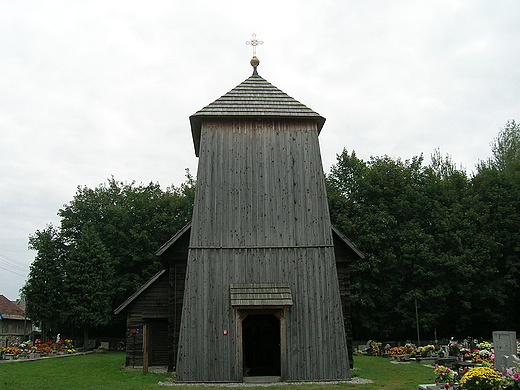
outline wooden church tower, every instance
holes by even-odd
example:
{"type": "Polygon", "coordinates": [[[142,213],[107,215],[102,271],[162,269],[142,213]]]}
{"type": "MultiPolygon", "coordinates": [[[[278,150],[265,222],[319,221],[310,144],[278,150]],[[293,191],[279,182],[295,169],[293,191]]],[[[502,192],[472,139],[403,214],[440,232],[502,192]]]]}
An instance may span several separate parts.
{"type": "Polygon", "coordinates": [[[114,311],[117,315],[125,310],[127,319],[127,344],[126,365],[136,367],[165,366],[174,371],[178,382],[241,382],[258,376],[265,380],[308,381],[349,379],[349,357],[352,353],[352,330],[350,324],[350,288],[349,265],[364,255],[330,223],[318,138],[325,119],[269,83],[257,73],[258,61],[255,56],[251,62],[254,68],[252,76],[223,96],[190,117],[194,146],[199,162],[193,220],[177,233],[156,252],[164,267],[114,311]]]}
{"type": "Polygon", "coordinates": [[[196,154],[199,158],[197,185],[188,254],[176,368],[176,380],[182,382],[240,382],[250,376],[276,376],[287,381],[340,380],[349,379],[349,362],[331,225],[318,139],[325,119],[265,80],[257,72],[259,60],[252,57],[253,74],[238,86],[190,117],[191,128],[196,154]]]}

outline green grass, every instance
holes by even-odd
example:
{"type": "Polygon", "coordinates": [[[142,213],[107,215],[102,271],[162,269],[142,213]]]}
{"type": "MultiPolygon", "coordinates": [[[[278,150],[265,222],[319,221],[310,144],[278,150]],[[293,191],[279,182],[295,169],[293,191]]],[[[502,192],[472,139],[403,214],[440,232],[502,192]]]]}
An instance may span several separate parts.
{"type": "Polygon", "coordinates": [[[121,352],[106,352],[60,358],[45,359],[36,361],[5,363],[0,363],[0,389],[19,390],[81,390],[106,389],[123,390],[166,389],[168,388],[156,386],[158,382],[167,378],[169,374],[151,374],[144,375],[139,371],[128,371],[124,370],[125,353],[121,352]]]}
{"type": "MultiPolygon", "coordinates": [[[[419,384],[423,384],[434,383],[435,375],[432,368],[426,367],[425,365],[417,363],[399,364],[392,364],[390,359],[385,358],[365,356],[356,356],[354,359],[354,366],[360,369],[351,371],[353,377],[357,377],[374,380],[374,384],[360,385],[353,386],[358,389],[368,389],[373,390],[380,389],[403,390],[417,390],[419,384]]],[[[344,388],[353,388],[351,384],[344,388]]]]}
{"type": "MultiPolygon", "coordinates": [[[[22,362],[0,363],[0,389],[5,390],[67,390],[122,389],[127,390],[164,389],[188,390],[204,389],[201,387],[168,387],[158,386],[157,382],[166,380],[171,374],[157,374],[151,373],[144,375],[139,371],[129,371],[124,369],[125,355],[121,352],[109,352],[78,356],[22,362]]],[[[269,387],[270,390],[284,390],[295,389],[299,390],[324,389],[347,389],[370,390],[386,389],[393,390],[416,390],[419,384],[426,383],[433,383],[434,375],[432,369],[416,363],[406,364],[393,364],[385,358],[362,356],[357,356],[354,361],[357,369],[352,371],[352,376],[374,380],[372,384],[357,385],[351,384],[339,384],[279,386],[269,387]]]]}

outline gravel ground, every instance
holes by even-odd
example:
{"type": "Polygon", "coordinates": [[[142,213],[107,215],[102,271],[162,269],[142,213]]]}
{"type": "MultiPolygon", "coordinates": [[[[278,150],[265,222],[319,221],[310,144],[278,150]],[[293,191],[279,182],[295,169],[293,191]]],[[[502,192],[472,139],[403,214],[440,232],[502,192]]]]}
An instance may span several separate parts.
{"type": "Polygon", "coordinates": [[[176,383],[173,379],[170,381],[159,382],[158,384],[162,386],[190,386],[213,387],[224,387],[228,388],[239,387],[260,387],[283,386],[313,385],[325,385],[345,383],[354,384],[363,384],[374,383],[370,380],[356,377],[349,381],[333,381],[311,382],[285,382],[263,383],[176,383]]]}

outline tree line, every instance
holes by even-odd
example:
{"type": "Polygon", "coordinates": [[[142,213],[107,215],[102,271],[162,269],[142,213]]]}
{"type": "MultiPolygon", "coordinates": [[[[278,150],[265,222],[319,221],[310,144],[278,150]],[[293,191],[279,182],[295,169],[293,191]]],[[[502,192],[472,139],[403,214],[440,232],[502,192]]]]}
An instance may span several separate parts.
{"type": "Polygon", "coordinates": [[[100,329],[104,333],[124,334],[124,318],[113,315],[113,311],[138,288],[162,267],[153,253],[191,219],[195,186],[195,180],[187,173],[187,181],[178,187],[172,186],[163,191],[158,183],[151,183],[147,185],[121,182],[113,178],[93,189],[84,186],[78,188],[73,200],[58,211],[60,226],[49,225],[29,236],[29,248],[37,252],[35,259],[31,265],[28,279],[21,292],[26,301],[27,316],[42,328],[43,337],[65,332],[70,335],[75,329],[82,329],[84,340],[88,339],[90,330],[100,329]]]}
{"type": "Polygon", "coordinates": [[[356,339],[414,339],[417,306],[420,331],[425,339],[476,336],[488,337],[493,330],[518,330],[520,323],[520,125],[510,120],[491,143],[492,157],[478,164],[475,173],[470,176],[461,168],[457,168],[449,156],[442,156],[438,150],[433,153],[430,164],[425,164],[422,156],[403,161],[385,156],[364,161],[345,150],[340,154],[327,179],[332,222],[365,253],[366,257],[351,266],[352,322],[356,339]]]}
{"type": "MultiPolygon", "coordinates": [[[[478,164],[475,173],[468,175],[464,169],[456,167],[450,157],[435,151],[427,165],[421,155],[408,160],[372,156],[367,162],[344,150],[326,178],[332,222],[358,246],[366,257],[351,265],[351,314],[355,339],[409,339],[415,336],[417,307],[420,330],[425,339],[489,335],[492,330],[517,330],[520,322],[520,125],[510,120],[491,143],[492,157],[478,164]]],[[[162,190],[158,184],[139,185],[117,181],[113,178],[94,189],[79,187],[72,201],[59,210],[60,226],[49,225],[29,236],[29,247],[37,252],[21,294],[27,300],[27,315],[49,334],[68,332],[70,328],[82,328],[87,339],[89,329],[118,329],[124,333],[124,318],[113,316],[113,310],[162,267],[153,253],[191,219],[196,181],[188,173],[186,183],[162,190]]]]}

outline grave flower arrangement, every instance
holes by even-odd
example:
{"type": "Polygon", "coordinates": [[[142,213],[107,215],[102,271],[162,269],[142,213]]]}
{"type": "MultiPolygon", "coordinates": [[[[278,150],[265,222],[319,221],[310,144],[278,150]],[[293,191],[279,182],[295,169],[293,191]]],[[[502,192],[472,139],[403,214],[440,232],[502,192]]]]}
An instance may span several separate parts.
{"type": "Polygon", "coordinates": [[[452,356],[459,356],[462,348],[464,347],[456,341],[455,341],[452,339],[448,345],[449,355],[452,356]]]}
{"type": "Polygon", "coordinates": [[[489,350],[483,349],[478,352],[479,355],[482,359],[490,361],[494,360],[494,355],[493,350],[489,350]]]}
{"type": "Polygon", "coordinates": [[[484,341],[479,344],[477,344],[477,348],[472,351],[471,356],[471,360],[475,363],[492,363],[494,360],[494,352],[493,345],[486,341],[484,341]]]}
{"type": "Polygon", "coordinates": [[[417,353],[421,355],[425,356],[434,352],[435,350],[435,346],[430,344],[431,345],[422,346],[417,348],[417,353]]]}
{"type": "Polygon", "coordinates": [[[71,339],[65,339],[64,342],[63,348],[73,349],[74,347],[74,341],[71,339]]]}
{"type": "Polygon", "coordinates": [[[49,341],[50,342],[42,343],[38,344],[36,348],[36,352],[44,353],[63,352],[62,344],[58,343],[54,343],[49,341]]]}
{"type": "Polygon", "coordinates": [[[417,350],[414,344],[409,343],[404,346],[391,347],[387,349],[387,347],[385,347],[386,352],[390,355],[392,356],[405,355],[412,354],[416,353],[417,350]]]}
{"type": "Polygon", "coordinates": [[[37,349],[36,347],[36,352],[43,353],[49,353],[53,352],[53,350],[49,345],[44,343],[45,344],[38,344],[37,349]]]}
{"type": "Polygon", "coordinates": [[[460,388],[467,390],[493,390],[497,389],[501,384],[503,380],[501,375],[497,371],[492,368],[488,367],[475,367],[468,370],[463,376],[460,381],[460,388]]]}
{"type": "Polygon", "coordinates": [[[14,347],[1,347],[0,350],[1,353],[8,354],[18,355],[22,353],[22,350],[18,348],[14,347]]]}
{"type": "Polygon", "coordinates": [[[471,360],[472,358],[472,352],[469,348],[465,347],[462,347],[460,350],[460,355],[463,361],[464,360],[471,360]]]}
{"type": "Polygon", "coordinates": [[[370,349],[373,355],[376,356],[380,356],[382,352],[382,344],[381,342],[373,341],[370,344],[370,349]]]}
{"type": "Polygon", "coordinates": [[[22,352],[27,354],[35,352],[36,348],[36,346],[34,346],[30,340],[18,344],[18,348],[23,351],[22,352]]]}
{"type": "Polygon", "coordinates": [[[406,345],[405,343],[405,347],[407,351],[407,353],[412,353],[416,351],[417,347],[416,348],[415,344],[411,343],[407,343],[406,345]]]}
{"type": "Polygon", "coordinates": [[[516,390],[520,388],[520,367],[517,363],[517,366],[513,368],[506,369],[503,373],[503,385],[504,385],[506,389],[512,389],[516,390]]]}
{"type": "Polygon", "coordinates": [[[387,352],[389,355],[396,356],[401,355],[405,355],[407,352],[406,348],[404,346],[400,346],[398,347],[393,347],[387,350],[387,352]]]}
{"type": "Polygon", "coordinates": [[[456,375],[454,371],[453,371],[449,368],[445,366],[436,364],[435,367],[434,371],[436,375],[435,383],[438,384],[444,384],[445,388],[448,388],[452,386],[455,380],[456,375]]]}

